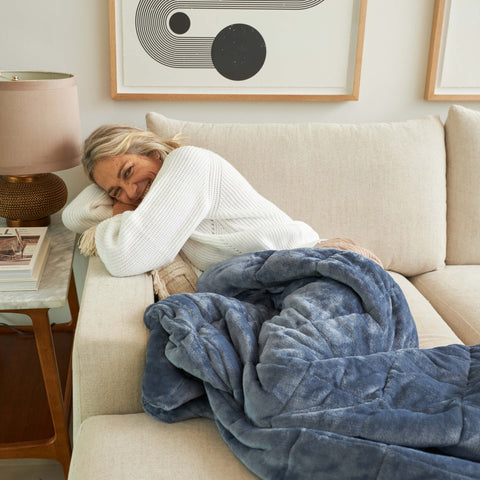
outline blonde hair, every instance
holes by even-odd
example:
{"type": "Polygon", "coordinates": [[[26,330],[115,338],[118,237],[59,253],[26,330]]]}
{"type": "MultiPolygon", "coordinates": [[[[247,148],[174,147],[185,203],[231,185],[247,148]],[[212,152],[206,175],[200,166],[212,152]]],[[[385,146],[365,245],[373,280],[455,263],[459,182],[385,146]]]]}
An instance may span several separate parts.
{"type": "Polygon", "coordinates": [[[180,146],[179,139],[179,135],[167,140],[163,140],[153,132],[139,129],[134,127],[123,125],[105,125],[96,129],[84,142],[84,151],[82,163],[87,174],[92,181],[95,182],[93,175],[94,168],[99,160],[110,157],[114,157],[126,154],[135,154],[148,156],[151,152],[158,152],[162,161],[173,150],[180,146]]]}

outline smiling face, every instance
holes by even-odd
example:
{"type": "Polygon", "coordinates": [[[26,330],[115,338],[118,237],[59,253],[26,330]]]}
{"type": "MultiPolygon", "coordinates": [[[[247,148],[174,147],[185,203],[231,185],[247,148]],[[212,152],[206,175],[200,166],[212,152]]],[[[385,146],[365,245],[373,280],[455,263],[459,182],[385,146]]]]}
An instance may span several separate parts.
{"type": "Polygon", "coordinates": [[[126,154],[114,157],[109,157],[98,160],[93,170],[93,177],[98,186],[105,190],[111,197],[120,202],[133,205],[138,206],[145,196],[162,165],[158,152],[153,152],[148,156],[133,154],[126,154]]]}

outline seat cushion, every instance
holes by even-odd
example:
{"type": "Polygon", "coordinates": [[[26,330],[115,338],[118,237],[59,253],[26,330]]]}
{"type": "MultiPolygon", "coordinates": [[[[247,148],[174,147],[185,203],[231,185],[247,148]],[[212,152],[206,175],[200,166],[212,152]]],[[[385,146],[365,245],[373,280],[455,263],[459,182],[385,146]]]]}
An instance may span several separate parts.
{"type": "Polygon", "coordinates": [[[235,166],[260,193],[277,205],[294,219],[306,222],[324,239],[339,237],[349,238],[378,255],[387,269],[411,276],[444,266],[446,252],[446,195],[444,126],[438,117],[432,117],[402,122],[359,124],[355,125],[311,123],[297,124],[211,124],[173,120],[156,113],[149,113],[146,118],[147,128],[163,138],[168,138],[178,133],[184,135],[183,143],[201,146],[217,152],[235,166]]]}
{"type": "Polygon", "coordinates": [[[415,287],[408,279],[397,273],[393,272],[389,272],[402,290],[405,296],[416,325],[419,339],[419,347],[425,349],[445,345],[462,343],[459,338],[455,334],[429,302],[415,287]]]}
{"type": "Polygon", "coordinates": [[[448,265],[443,269],[421,275],[411,279],[416,288],[430,301],[432,305],[461,340],[468,345],[480,344],[480,265],[448,265]]]}
{"type": "Polygon", "coordinates": [[[233,454],[222,439],[214,422],[206,419],[195,419],[172,424],[164,424],[141,413],[138,414],[94,416],[89,418],[81,425],[74,447],[68,480],[100,479],[105,480],[222,480],[230,478],[237,480],[250,480],[257,479],[233,454]]]}
{"type": "Polygon", "coordinates": [[[480,208],[480,112],[460,106],[452,106],[449,111],[445,125],[447,156],[447,182],[448,194],[447,225],[448,229],[447,256],[447,264],[480,264],[480,208]]]}

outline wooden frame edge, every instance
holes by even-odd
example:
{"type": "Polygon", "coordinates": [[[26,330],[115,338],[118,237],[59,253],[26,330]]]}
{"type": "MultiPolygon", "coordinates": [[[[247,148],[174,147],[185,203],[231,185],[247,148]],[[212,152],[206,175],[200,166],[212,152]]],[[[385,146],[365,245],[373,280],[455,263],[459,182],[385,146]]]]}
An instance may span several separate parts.
{"type": "Polygon", "coordinates": [[[445,10],[445,0],[435,0],[434,10],[430,43],[430,47],[428,60],[427,75],[425,90],[425,100],[431,100],[435,99],[435,87],[438,70],[438,66],[441,40],[445,10]]]}
{"type": "Polygon", "coordinates": [[[117,61],[116,38],[116,29],[115,6],[115,0],[108,0],[109,35],[110,59],[110,87],[111,95],[112,99],[118,99],[117,82],[117,61]]]}
{"type": "Polygon", "coordinates": [[[441,94],[435,93],[436,82],[438,74],[439,61],[440,57],[440,49],[443,31],[443,26],[445,22],[445,18],[446,0],[435,0],[429,54],[424,99],[430,101],[446,101],[450,102],[463,101],[480,101],[480,94],[441,94]]]}
{"type": "Polygon", "coordinates": [[[360,7],[356,49],[355,66],[353,87],[352,96],[351,100],[359,101],[361,75],[363,58],[364,42],[366,23],[367,0],[361,0],[360,7]]]}
{"type": "Polygon", "coordinates": [[[352,94],[326,94],[322,95],[300,94],[240,94],[236,95],[224,94],[173,94],[151,93],[124,93],[118,92],[116,33],[116,23],[115,6],[116,0],[108,0],[109,36],[110,58],[110,84],[111,98],[115,100],[159,100],[176,101],[180,100],[205,101],[315,101],[327,102],[348,101],[359,101],[361,73],[363,54],[367,4],[367,0],[360,0],[360,7],[358,23],[357,41],[354,65],[354,76],[352,90],[352,94]]]}

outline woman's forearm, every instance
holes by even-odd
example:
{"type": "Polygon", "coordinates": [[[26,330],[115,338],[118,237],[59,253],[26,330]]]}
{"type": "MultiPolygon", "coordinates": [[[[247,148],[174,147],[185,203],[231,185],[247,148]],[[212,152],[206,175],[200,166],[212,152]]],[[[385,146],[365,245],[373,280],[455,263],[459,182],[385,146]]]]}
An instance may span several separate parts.
{"type": "Polygon", "coordinates": [[[97,225],[104,220],[113,216],[113,200],[101,189],[95,185],[89,185],[65,208],[62,214],[62,220],[67,228],[77,233],[81,233],[93,226],[97,225]]]}

